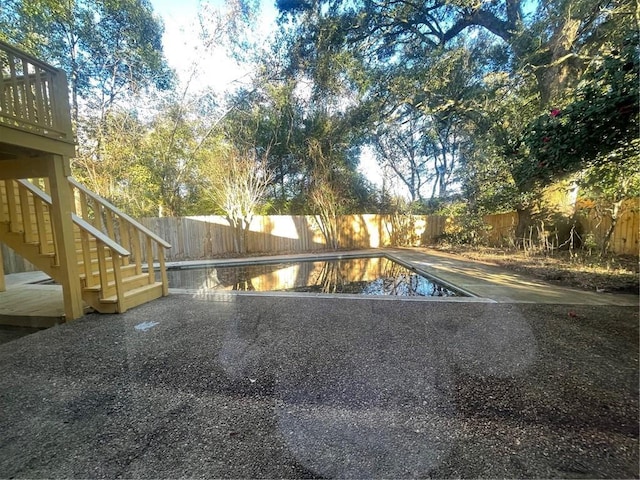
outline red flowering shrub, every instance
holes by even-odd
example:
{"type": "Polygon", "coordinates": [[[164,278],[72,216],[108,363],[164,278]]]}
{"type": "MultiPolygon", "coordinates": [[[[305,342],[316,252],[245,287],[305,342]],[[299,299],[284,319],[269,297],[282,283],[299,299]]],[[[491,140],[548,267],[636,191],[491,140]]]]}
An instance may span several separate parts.
{"type": "Polygon", "coordinates": [[[514,170],[519,183],[524,184],[537,181],[549,181],[606,161],[610,153],[626,149],[638,137],[639,124],[639,94],[638,79],[640,72],[640,63],[635,48],[638,38],[637,34],[626,43],[625,48],[603,57],[599,67],[585,73],[571,103],[562,109],[555,108],[542,115],[526,127],[520,140],[514,146],[513,151],[520,151],[519,161],[514,170]]]}

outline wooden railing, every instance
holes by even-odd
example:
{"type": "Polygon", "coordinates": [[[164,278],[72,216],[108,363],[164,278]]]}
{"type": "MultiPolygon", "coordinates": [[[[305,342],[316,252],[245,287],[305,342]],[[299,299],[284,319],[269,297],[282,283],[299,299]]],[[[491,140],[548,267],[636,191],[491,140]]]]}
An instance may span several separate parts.
{"type": "Polygon", "coordinates": [[[44,256],[50,255],[53,259],[53,264],[58,266],[59,262],[56,257],[55,239],[50,220],[49,207],[45,200],[39,196],[29,196],[29,190],[16,180],[1,180],[0,185],[0,223],[8,223],[10,233],[23,233],[25,243],[38,244],[40,254],[44,256]]]}
{"type": "Polygon", "coordinates": [[[73,139],[72,125],[69,111],[68,88],[65,72],[45,63],[5,43],[0,41],[0,125],[5,126],[72,143],[73,139]]]}
{"type": "Polygon", "coordinates": [[[160,276],[163,286],[163,295],[168,295],[168,282],[165,263],[165,249],[171,248],[171,245],[148,229],[126,214],[70,177],[69,182],[72,188],[76,202],[76,213],[87,222],[91,223],[95,228],[103,233],[108,237],[131,252],[130,257],[124,259],[125,262],[134,262],[136,274],[142,273],[143,263],[147,264],[148,277],[151,282],[155,279],[155,271],[154,260],[158,262],[160,276]]]}
{"type": "MultiPolygon", "coordinates": [[[[27,180],[1,180],[0,197],[0,221],[8,225],[8,234],[22,235],[24,245],[14,244],[13,248],[24,252],[55,280],[64,281],[56,276],[59,263],[55,234],[51,224],[50,210],[52,203],[51,197],[27,180]],[[33,258],[26,249],[38,249],[39,261],[33,258]]],[[[124,291],[121,268],[131,253],[115,242],[92,225],[76,215],[72,214],[73,223],[82,245],[82,262],[76,260],[80,269],[80,277],[84,278],[85,288],[99,287],[100,298],[104,299],[116,296],[119,311],[123,311],[124,291]],[[96,252],[99,283],[95,278],[94,270],[96,262],[92,262],[91,253],[92,248],[96,252]],[[115,281],[109,282],[110,276],[115,281]]]]}

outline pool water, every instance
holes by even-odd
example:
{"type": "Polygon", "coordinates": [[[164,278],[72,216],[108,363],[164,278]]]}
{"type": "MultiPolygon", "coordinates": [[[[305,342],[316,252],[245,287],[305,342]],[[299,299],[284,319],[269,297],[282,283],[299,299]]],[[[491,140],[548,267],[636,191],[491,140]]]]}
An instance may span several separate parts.
{"type": "Polygon", "coordinates": [[[467,296],[453,288],[443,285],[434,279],[428,278],[386,257],[369,257],[365,258],[348,258],[314,261],[302,261],[286,263],[257,264],[237,266],[200,266],[167,270],[170,288],[184,289],[246,291],[266,292],[270,291],[336,294],[380,295],[437,297],[448,297],[467,296]]]}

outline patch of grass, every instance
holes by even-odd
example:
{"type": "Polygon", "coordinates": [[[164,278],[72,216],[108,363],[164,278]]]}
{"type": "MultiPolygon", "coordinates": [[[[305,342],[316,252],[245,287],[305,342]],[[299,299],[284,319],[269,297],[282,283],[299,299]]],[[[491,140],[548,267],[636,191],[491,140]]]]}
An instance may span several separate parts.
{"type": "Polygon", "coordinates": [[[567,251],[559,251],[551,253],[529,253],[517,250],[482,247],[452,246],[437,246],[437,250],[453,253],[474,260],[494,264],[510,270],[527,274],[544,280],[551,283],[588,290],[639,294],[639,268],[638,257],[609,255],[605,257],[579,252],[572,255],[567,251]]]}

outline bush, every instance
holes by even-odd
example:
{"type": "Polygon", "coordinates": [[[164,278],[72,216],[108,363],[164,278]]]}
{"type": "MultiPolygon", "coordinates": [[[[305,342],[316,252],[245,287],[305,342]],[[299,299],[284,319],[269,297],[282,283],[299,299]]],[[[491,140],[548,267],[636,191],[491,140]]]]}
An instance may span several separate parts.
{"type": "Polygon", "coordinates": [[[447,206],[440,211],[440,215],[446,216],[446,221],[444,231],[438,238],[438,243],[457,245],[470,245],[477,246],[484,242],[485,234],[491,227],[483,222],[482,216],[475,212],[471,212],[466,204],[462,203],[455,203],[447,206]]]}

